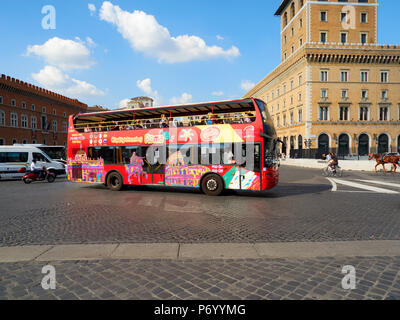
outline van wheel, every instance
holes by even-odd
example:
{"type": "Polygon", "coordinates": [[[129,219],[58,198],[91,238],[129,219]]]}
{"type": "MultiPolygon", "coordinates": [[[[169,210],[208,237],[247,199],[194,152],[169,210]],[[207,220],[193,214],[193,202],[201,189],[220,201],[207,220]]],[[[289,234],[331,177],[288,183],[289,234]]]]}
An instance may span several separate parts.
{"type": "Polygon", "coordinates": [[[123,185],[123,180],[120,174],[116,172],[112,172],[107,178],[107,187],[112,191],[119,191],[122,189],[123,185]]]}
{"type": "Polygon", "coordinates": [[[224,189],[224,185],[223,181],[220,176],[219,176],[215,174],[210,174],[205,177],[202,181],[201,185],[201,189],[206,195],[213,196],[217,196],[221,194],[224,189]]]}

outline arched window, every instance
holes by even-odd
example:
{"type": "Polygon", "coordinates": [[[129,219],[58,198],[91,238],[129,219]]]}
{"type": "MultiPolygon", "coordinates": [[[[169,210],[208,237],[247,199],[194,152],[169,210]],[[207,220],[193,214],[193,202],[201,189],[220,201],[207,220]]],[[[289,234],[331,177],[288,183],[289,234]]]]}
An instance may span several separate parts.
{"type": "Polygon", "coordinates": [[[294,1],[291,5],[290,11],[291,13],[291,17],[292,19],[295,15],[295,6],[294,1]]]}
{"type": "Polygon", "coordinates": [[[303,149],[303,140],[302,135],[299,135],[298,138],[298,149],[301,150],[303,149]]]}
{"type": "Polygon", "coordinates": [[[385,134],[381,134],[378,138],[378,154],[383,154],[389,152],[389,139],[387,135],[385,134]]]}
{"type": "Polygon", "coordinates": [[[318,152],[320,155],[329,153],[329,138],[327,134],[321,134],[318,139],[318,152]]]}
{"type": "Polygon", "coordinates": [[[344,156],[348,155],[350,150],[349,145],[349,136],[346,134],[342,134],[339,136],[338,143],[338,155],[344,156]]]}
{"type": "Polygon", "coordinates": [[[369,154],[369,136],[366,134],[362,134],[359,136],[358,143],[358,152],[359,156],[364,156],[369,154]]]}
{"type": "Polygon", "coordinates": [[[304,4],[304,0],[299,0],[299,8],[301,8],[304,4]]]}
{"type": "Polygon", "coordinates": [[[400,136],[399,134],[397,141],[397,152],[400,153],[400,136]]]}
{"type": "Polygon", "coordinates": [[[286,26],[288,22],[287,12],[285,12],[283,16],[283,25],[286,26]]]}
{"type": "Polygon", "coordinates": [[[287,139],[288,141],[287,137],[284,137],[283,140],[284,144],[282,146],[282,154],[286,154],[287,152],[287,139]]]}

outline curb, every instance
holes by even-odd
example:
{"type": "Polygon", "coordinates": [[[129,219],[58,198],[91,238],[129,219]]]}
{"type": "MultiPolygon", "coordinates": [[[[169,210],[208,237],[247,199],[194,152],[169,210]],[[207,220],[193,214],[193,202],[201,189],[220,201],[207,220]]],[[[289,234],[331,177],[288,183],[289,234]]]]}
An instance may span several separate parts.
{"type": "Polygon", "coordinates": [[[274,259],[282,258],[303,259],[322,257],[395,257],[400,256],[400,240],[372,240],[367,241],[321,242],[317,243],[309,242],[277,243],[226,243],[192,244],[167,243],[131,244],[97,244],[41,246],[0,247],[0,263],[39,261],[55,261],[106,260],[110,259],[115,260],[125,259],[134,260],[154,260],[158,259],[169,260],[183,260],[187,259],[194,260],[261,259],[269,258],[274,259]]]}

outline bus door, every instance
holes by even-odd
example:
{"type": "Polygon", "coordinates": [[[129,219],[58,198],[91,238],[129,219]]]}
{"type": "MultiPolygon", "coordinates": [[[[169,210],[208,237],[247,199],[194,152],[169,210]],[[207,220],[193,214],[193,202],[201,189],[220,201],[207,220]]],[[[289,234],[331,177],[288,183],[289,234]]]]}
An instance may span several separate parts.
{"type": "Polygon", "coordinates": [[[142,165],[143,161],[140,156],[140,146],[128,146],[126,147],[121,147],[117,148],[115,157],[117,164],[123,164],[125,167],[125,171],[127,175],[127,179],[126,183],[133,185],[140,185],[142,177],[143,170],[142,165]]]}
{"type": "Polygon", "coordinates": [[[250,160],[248,164],[246,160],[240,168],[240,190],[261,190],[261,149],[261,144],[254,144],[251,149],[243,143],[242,150],[242,155],[244,158],[250,160]]]}
{"type": "Polygon", "coordinates": [[[162,156],[161,154],[162,150],[153,150],[153,158],[148,158],[147,152],[150,147],[141,147],[141,154],[144,162],[143,167],[144,174],[142,177],[142,184],[151,184],[164,185],[165,167],[165,162],[157,160],[162,156]]]}

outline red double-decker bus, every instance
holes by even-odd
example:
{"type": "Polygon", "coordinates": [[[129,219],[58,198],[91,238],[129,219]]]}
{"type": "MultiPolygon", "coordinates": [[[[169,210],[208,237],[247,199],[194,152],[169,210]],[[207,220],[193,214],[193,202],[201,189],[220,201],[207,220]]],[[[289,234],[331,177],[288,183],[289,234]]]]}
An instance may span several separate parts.
{"type": "Polygon", "coordinates": [[[279,181],[278,139],[272,122],[264,103],[257,99],[242,99],[236,100],[144,109],[122,110],[74,115],[69,118],[68,145],[68,179],[73,182],[105,184],[109,189],[118,191],[125,185],[152,185],[172,187],[186,187],[197,188],[209,195],[219,195],[225,189],[262,191],[273,188],[279,181]]]}

